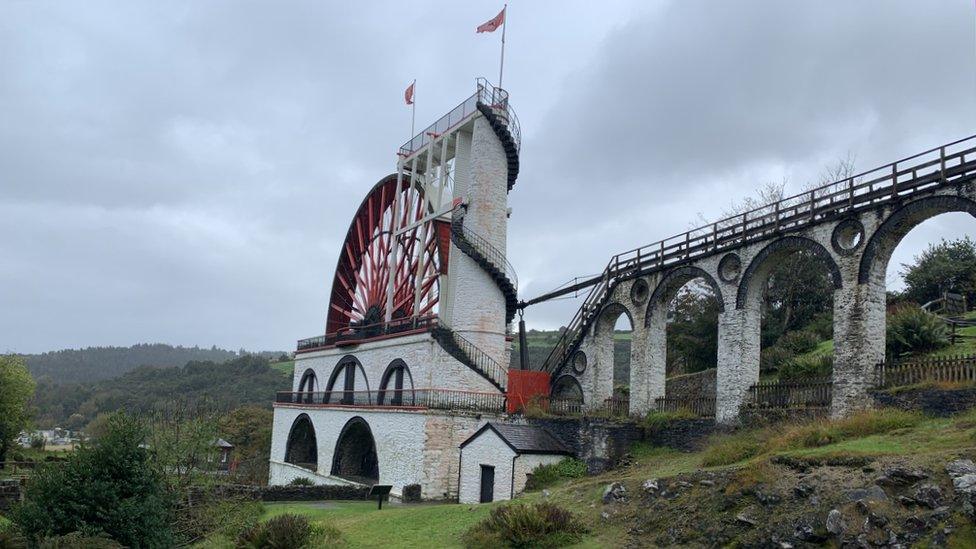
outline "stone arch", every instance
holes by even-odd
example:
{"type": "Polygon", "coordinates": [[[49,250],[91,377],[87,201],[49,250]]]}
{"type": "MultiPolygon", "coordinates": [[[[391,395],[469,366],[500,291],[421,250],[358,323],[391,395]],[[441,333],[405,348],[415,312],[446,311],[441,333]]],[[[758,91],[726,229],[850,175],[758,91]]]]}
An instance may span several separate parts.
{"type": "Polygon", "coordinates": [[[697,278],[702,278],[708,284],[718,301],[720,313],[724,311],[724,300],[720,287],[712,275],[700,267],[694,266],[681,266],[668,272],[655,287],[648,302],[644,317],[644,326],[649,327],[652,310],[655,305],[669,301],[673,294],[688,282],[697,278]]]}
{"type": "Polygon", "coordinates": [[[370,484],[376,483],[379,479],[379,468],[375,440],[369,425],[362,417],[356,416],[347,421],[340,433],[336,443],[330,474],[336,476],[363,483],[370,484]]]}
{"type": "Polygon", "coordinates": [[[331,374],[325,390],[324,403],[331,403],[352,404],[356,402],[357,387],[355,381],[357,370],[366,385],[365,390],[365,398],[360,397],[359,400],[370,403],[368,378],[360,361],[353,355],[346,355],[338,361],[331,374]],[[341,389],[336,390],[335,386],[341,374],[342,378],[341,389]],[[338,398],[342,398],[339,402],[335,402],[338,398]]]}
{"type": "Polygon", "coordinates": [[[625,314],[630,322],[632,327],[635,326],[633,315],[628,307],[618,302],[612,302],[604,306],[600,313],[599,318],[594,327],[594,335],[599,336],[608,332],[612,333],[617,320],[621,314],[625,314]]]}
{"type": "Polygon", "coordinates": [[[742,309],[746,304],[746,300],[750,297],[750,293],[755,294],[755,288],[756,280],[765,281],[763,276],[768,270],[770,261],[796,251],[805,250],[820,258],[827,268],[830,274],[835,289],[840,289],[842,285],[842,278],[840,269],[830,252],[821,244],[807,237],[795,236],[786,236],[771,243],[757,253],[743,273],[738,287],[736,299],[736,309],[742,309]]]}
{"type": "Polygon", "coordinates": [[[317,442],[314,427],[309,416],[303,413],[295,419],[290,429],[286,445],[285,462],[293,464],[313,471],[317,470],[318,458],[317,442]]]}
{"type": "Polygon", "coordinates": [[[565,399],[576,400],[583,404],[584,401],[584,395],[582,387],[578,380],[573,376],[569,374],[563,374],[556,378],[551,387],[550,396],[557,399],[565,399]]]}
{"type": "Polygon", "coordinates": [[[865,284],[871,281],[873,274],[876,280],[883,281],[886,268],[895,249],[907,233],[926,220],[945,213],[960,212],[969,214],[976,218],[976,202],[960,196],[946,195],[923,198],[910,202],[893,213],[881,224],[868,241],[861,257],[858,275],[858,284],[865,284]]]}
{"type": "Polygon", "coordinates": [[[618,389],[622,391],[629,390],[633,365],[632,354],[627,354],[626,359],[626,368],[622,363],[618,364],[616,353],[615,326],[622,315],[627,317],[632,333],[636,327],[633,314],[627,306],[618,302],[611,302],[605,306],[601,312],[594,330],[594,336],[600,349],[600,355],[610,369],[611,396],[622,397],[619,393],[614,394],[618,389]]]}
{"type": "Polygon", "coordinates": [[[387,367],[382,376],[377,399],[378,404],[388,403],[395,406],[404,405],[413,405],[415,401],[414,394],[414,386],[411,372],[404,360],[398,358],[393,360],[387,367]],[[393,386],[389,387],[392,380],[393,386]]]}

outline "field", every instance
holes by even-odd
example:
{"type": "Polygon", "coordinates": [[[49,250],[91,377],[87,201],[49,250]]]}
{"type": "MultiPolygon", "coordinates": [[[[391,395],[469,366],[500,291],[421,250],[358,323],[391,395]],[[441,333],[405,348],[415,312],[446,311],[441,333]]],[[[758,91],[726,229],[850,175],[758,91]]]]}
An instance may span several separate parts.
{"type": "Polygon", "coordinates": [[[270,365],[273,369],[281,372],[289,376],[289,377],[293,376],[294,364],[293,359],[288,361],[272,362],[270,365]]]}

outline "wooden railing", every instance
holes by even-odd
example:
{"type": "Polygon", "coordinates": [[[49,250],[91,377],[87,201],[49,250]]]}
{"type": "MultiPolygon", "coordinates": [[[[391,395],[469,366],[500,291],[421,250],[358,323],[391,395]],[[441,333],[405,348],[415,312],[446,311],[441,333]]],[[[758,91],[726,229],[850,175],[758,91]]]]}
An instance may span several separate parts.
{"type": "Polygon", "coordinates": [[[279,404],[292,404],[313,407],[341,407],[345,406],[383,408],[412,408],[493,412],[504,413],[506,406],[506,395],[499,392],[478,392],[433,388],[417,388],[412,389],[377,391],[351,391],[337,390],[322,392],[277,392],[275,402],[279,404]]]}
{"type": "Polygon", "coordinates": [[[752,385],[749,389],[749,396],[748,405],[753,408],[766,409],[801,408],[826,408],[831,405],[832,397],[832,381],[828,378],[814,378],[802,380],[762,382],[752,385]]]}
{"type": "Polygon", "coordinates": [[[928,382],[943,383],[976,383],[976,355],[958,355],[953,356],[915,360],[910,360],[888,364],[883,362],[876,365],[875,371],[878,388],[886,388],[911,385],[928,382]]]}
{"type": "Polygon", "coordinates": [[[867,210],[888,202],[901,201],[946,185],[968,180],[976,173],[976,136],[971,136],[897,161],[781,200],[612,257],[580,308],[542,366],[543,370],[554,373],[564,366],[592,321],[600,311],[611,289],[622,278],[663,270],[726,250],[735,249],[786,231],[794,231],[843,214],[867,210]]]}
{"type": "Polygon", "coordinates": [[[627,417],[629,414],[629,398],[617,397],[611,397],[604,400],[602,408],[597,412],[600,414],[604,414],[613,417],[627,417]]]}
{"type": "Polygon", "coordinates": [[[688,412],[699,417],[715,417],[716,401],[715,397],[707,397],[685,398],[663,397],[655,399],[655,407],[658,412],[666,412],[670,413],[679,412],[688,412]]]}

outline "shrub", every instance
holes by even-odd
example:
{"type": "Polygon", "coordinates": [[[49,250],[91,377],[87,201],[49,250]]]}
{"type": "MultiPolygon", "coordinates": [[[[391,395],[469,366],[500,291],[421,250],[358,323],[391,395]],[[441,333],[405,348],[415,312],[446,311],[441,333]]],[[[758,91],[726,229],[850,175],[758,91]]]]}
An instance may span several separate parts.
{"type": "Polygon", "coordinates": [[[797,331],[791,331],[784,334],[778,340],[776,345],[785,349],[795,355],[803,354],[815,350],[821,339],[817,334],[806,330],[799,330],[797,331]]]}
{"type": "Polygon", "coordinates": [[[699,417],[690,410],[682,408],[676,411],[670,412],[650,412],[643,418],[642,423],[645,428],[652,432],[660,429],[666,426],[673,421],[695,419],[699,417]]]}
{"type": "Polygon", "coordinates": [[[256,524],[244,530],[240,535],[237,542],[237,548],[258,549],[298,549],[309,546],[313,538],[313,530],[306,516],[291,514],[283,514],[272,518],[263,523],[256,524]]]}
{"type": "Polygon", "coordinates": [[[526,487],[529,490],[535,490],[547,487],[563,479],[580,478],[586,475],[587,467],[585,462],[574,458],[565,458],[559,462],[552,464],[541,465],[534,469],[529,477],[526,487]]]}
{"type": "Polygon", "coordinates": [[[259,502],[239,497],[235,498],[224,499],[214,495],[205,495],[206,499],[185,508],[178,522],[177,529],[182,539],[192,541],[204,539],[215,535],[233,539],[241,532],[253,526],[258,523],[263,513],[263,505],[259,502]]]}
{"type": "Polygon", "coordinates": [[[27,547],[27,542],[15,527],[6,526],[0,521],[0,548],[9,549],[19,549],[27,547]]]}
{"type": "Polygon", "coordinates": [[[123,545],[135,547],[153,547],[172,546],[174,541],[170,525],[173,517],[173,499],[165,484],[161,473],[151,463],[147,450],[141,446],[145,436],[145,429],[132,418],[120,413],[108,421],[106,434],[92,445],[87,445],[70,454],[66,461],[49,464],[37,468],[27,483],[23,502],[14,507],[11,518],[31,542],[80,531],[89,534],[105,534],[123,545]]]}
{"type": "Polygon", "coordinates": [[[832,376],[833,362],[833,356],[829,354],[816,355],[805,355],[792,358],[782,365],[779,370],[779,376],[780,380],[793,380],[807,378],[820,378],[832,376]]]}
{"type": "Polygon", "coordinates": [[[31,449],[38,450],[44,450],[46,445],[46,441],[44,437],[35,435],[30,438],[29,444],[31,449]]]}
{"type": "Polygon", "coordinates": [[[306,477],[297,477],[293,479],[287,484],[294,486],[313,486],[314,482],[310,479],[306,477]]]}
{"type": "Polygon", "coordinates": [[[760,358],[760,370],[766,372],[778,370],[780,367],[794,356],[792,352],[785,348],[775,345],[761,349],[760,358]]]}
{"type": "Polygon", "coordinates": [[[113,540],[104,536],[92,536],[86,535],[80,532],[75,532],[66,535],[48,538],[42,541],[38,546],[39,549],[122,549],[124,546],[113,540]]]}
{"type": "Polygon", "coordinates": [[[948,345],[948,334],[944,322],[938,317],[913,306],[906,306],[898,308],[887,317],[887,351],[895,357],[908,352],[916,353],[934,350],[948,345]]]}
{"type": "Polygon", "coordinates": [[[534,504],[510,504],[498,507],[492,510],[488,517],[476,524],[464,534],[465,547],[476,548],[496,548],[500,547],[517,548],[547,548],[560,547],[578,542],[588,530],[576,515],[563,508],[548,502],[542,502],[534,504]]]}

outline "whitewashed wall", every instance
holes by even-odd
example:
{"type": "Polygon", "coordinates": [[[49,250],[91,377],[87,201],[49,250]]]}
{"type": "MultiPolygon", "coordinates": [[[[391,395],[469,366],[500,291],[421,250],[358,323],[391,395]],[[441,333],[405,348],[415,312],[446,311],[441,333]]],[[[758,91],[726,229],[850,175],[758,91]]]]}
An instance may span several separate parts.
{"type": "Polygon", "coordinates": [[[562,455],[550,454],[521,454],[515,459],[514,480],[514,490],[516,495],[524,491],[527,482],[528,474],[533,472],[538,466],[558,463],[567,456],[562,455]]]}
{"type": "Polygon", "coordinates": [[[461,474],[458,499],[460,503],[478,503],[480,499],[481,469],[481,464],[495,466],[494,501],[511,499],[513,460],[516,454],[493,430],[488,429],[461,450],[461,474]]]}

